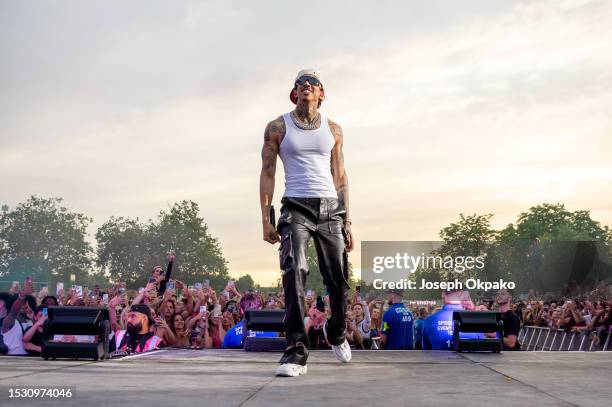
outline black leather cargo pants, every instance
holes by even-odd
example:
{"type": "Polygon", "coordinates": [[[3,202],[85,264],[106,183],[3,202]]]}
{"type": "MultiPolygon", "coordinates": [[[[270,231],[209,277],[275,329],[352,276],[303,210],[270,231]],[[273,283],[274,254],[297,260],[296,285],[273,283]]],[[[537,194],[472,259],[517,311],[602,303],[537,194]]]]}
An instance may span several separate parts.
{"type": "Polygon", "coordinates": [[[342,202],[334,198],[297,198],[283,197],[282,202],[281,215],[279,219],[277,229],[281,237],[281,244],[279,250],[280,265],[285,296],[285,331],[288,346],[279,363],[293,363],[305,365],[308,357],[309,343],[304,324],[304,289],[308,272],[307,255],[310,238],[313,238],[317,254],[319,268],[329,294],[331,315],[326,328],[329,342],[333,345],[340,345],[345,339],[345,314],[349,287],[348,280],[348,259],[345,247],[346,241],[346,233],[343,225],[346,212],[342,202]]]}

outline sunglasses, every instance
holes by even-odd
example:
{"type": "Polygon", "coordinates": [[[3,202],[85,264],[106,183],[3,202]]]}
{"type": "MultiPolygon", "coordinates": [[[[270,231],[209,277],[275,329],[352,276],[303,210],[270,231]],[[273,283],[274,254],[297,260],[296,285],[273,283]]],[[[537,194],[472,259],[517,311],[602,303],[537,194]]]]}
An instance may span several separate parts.
{"type": "Polygon", "coordinates": [[[312,76],[303,76],[299,78],[298,78],[295,83],[297,85],[303,85],[307,82],[309,82],[311,86],[322,86],[319,80],[316,78],[312,76]]]}

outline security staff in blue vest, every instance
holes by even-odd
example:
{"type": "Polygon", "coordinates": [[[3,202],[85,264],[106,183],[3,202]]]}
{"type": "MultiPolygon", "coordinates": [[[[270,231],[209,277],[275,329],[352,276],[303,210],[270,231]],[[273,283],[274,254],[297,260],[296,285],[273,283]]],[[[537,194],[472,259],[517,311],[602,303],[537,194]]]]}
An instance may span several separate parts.
{"type": "MultiPolygon", "coordinates": [[[[226,332],[221,348],[243,348],[244,332],[246,328],[246,320],[243,318],[240,322],[226,332]]],[[[240,309],[242,313],[248,310],[259,310],[263,308],[263,305],[258,296],[248,291],[242,298],[240,302],[240,309]]],[[[248,337],[278,337],[278,332],[268,332],[247,330],[246,335],[248,337]]]]}
{"type": "MultiPolygon", "coordinates": [[[[464,310],[466,304],[471,304],[469,292],[463,290],[447,291],[442,294],[444,304],[443,308],[428,317],[424,323],[422,341],[422,350],[451,350],[453,343],[453,311],[458,310],[464,310]]],[[[483,335],[468,333],[461,333],[460,338],[477,338],[483,335]]]]}
{"type": "Polygon", "coordinates": [[[383,316],[383,324],[381,334],[381,343],[384,349],[393,350],[404,349],[413,349],[413,316],[410,310],[403,303],[403,290],[391,290],[387,292],[390,306],[383,316]]]}

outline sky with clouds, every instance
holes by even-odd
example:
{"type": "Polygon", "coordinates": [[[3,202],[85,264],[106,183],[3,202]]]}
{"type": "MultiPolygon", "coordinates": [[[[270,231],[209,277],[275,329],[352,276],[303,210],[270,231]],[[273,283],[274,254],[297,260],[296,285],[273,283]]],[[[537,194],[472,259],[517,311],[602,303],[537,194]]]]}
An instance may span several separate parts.
{"type": "MultiPolygon", "coordinates": [[[[276,248],[262,241],[258,188],[263,130],[268,121],[293,108],[287,96],[298,69],[315,66],[323,77],[327,98],[320,111],[342,125],[345,133],[345,159],[351,186],[351,209],[356,240],[436,240],[440,228],[458,219],[459,213],[494,213],[493,226],[504,227],[533,204],[563,202],[569,210],[590,209],[593,218],[612,227],[612,3],[608,1],[571,0],[537,1],[430,1],[426,2],[346,1],[297,3],[276,1],[130,1],[9,1],[0,3],[0,173],[2,188],[0,203],[13,206],[32,195],[64,197],[67,207],[95,218],[89,234],[112,215],[149,219],[179,199],[197,200],[212,234],[219,238],[232,275],[250,274],[261,283],[273,283],[279,276],[276,248]]],[[[280,162],[274,203],[279,206],[284,176],[280,162]]],[[[358,270],[360,247],[349,257],[358,270]]]]}

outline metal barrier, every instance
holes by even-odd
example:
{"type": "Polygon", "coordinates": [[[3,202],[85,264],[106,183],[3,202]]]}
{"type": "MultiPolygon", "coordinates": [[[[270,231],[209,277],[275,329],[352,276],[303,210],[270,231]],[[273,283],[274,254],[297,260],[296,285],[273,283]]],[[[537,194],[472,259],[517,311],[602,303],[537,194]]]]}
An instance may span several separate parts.
{"type": "Polygon", "coordinates": [[[604,332],[605,340],[600,339],[599,332],[588,329],[582,330],[578,332],[568,332],[564,330],[545,327],[528,326],[524,326],[519,333],[518,338],[522,350],[527,351],[612,351],[612,346],[610,346],[611,338],[609,331],[604,332]]]}

